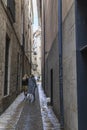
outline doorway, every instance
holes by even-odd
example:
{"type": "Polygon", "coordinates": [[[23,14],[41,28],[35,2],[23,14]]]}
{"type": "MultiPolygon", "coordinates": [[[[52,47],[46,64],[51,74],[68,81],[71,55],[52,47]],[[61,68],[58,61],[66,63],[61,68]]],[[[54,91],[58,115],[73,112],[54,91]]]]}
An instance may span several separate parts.
{"type": "Polygon", "coordinates": [[[77,49],[76,53],[77,63],[76,61],[77,65],[77,105],[79,106],[78,109],[78,130],[87,130],[87,4],[86,0],[82,1],[83,0],[76,0],[75,7],[76,11],[75,9],[76,14],[75,12],[76,30],[76,51],[77,49]]]}
{"type": "Polygon", "coordinates": [[[53,69],[51,69],[50,72],[50,80],[51,82],[50,81],[51,85],[51,104],[53,107],[53,69]]]}
{"type": "Polygon", "coordinates": [[[9,51],[10,39],[6,33],[6,38],[5,51],[5,68],[4,81],[4,96],[8,95],[9,94],[8,87],[8,81],[9,75],[8,71],[9,67],[9,51]]]}

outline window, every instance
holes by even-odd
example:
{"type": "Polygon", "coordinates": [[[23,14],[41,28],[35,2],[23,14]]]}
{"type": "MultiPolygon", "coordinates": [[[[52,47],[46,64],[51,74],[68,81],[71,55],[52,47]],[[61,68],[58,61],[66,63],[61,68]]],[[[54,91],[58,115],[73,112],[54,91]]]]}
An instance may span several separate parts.
{"type": "Polygon", "coordinates": [[[7,6],[9,10],[13,20],[15,23],[15,0],[7,0],[7,6]]]}
{"type": "Polygon", "coordinates": [[[5,70],[4,83],[4,96],[8,95],[8,72],[9,58],[9,48],[10,40],[7,34],[6,35],[6,40],[5,53],[5,70]]]}

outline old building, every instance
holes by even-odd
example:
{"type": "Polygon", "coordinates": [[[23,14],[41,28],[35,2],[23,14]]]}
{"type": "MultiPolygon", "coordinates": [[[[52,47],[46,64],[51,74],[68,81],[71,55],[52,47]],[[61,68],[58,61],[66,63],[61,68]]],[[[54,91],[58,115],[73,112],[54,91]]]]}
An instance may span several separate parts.
{"type": "Polygon", "coordinates": [[[24,21],[27,19],[24,19],[24,3],[22,3],[26,1],[16,0],[0,0],[0,113],[4,111],[15,98],[17,94],[21,91],[21,87],[22,85],[21,83],[22,77],[24,73],[25,69],[24,64],[26,58],[27,65],[26,66],[27,72],[29,72],[29,61],[26,55],[24,50],[25,46],[24,42],[28,40],[30,35],[25,37],[25,36],[24,32],[28,32],[24,27],[24,21]]]}
{"type": "Polygon", "coordinates": [[[24,28],[23,26],[24,31],[23,29],[24,33],[24,50],[26,57],[25,58],[24,61],[25,59],[24,65],[24,69],[25,67],[24,73],[29,73],[30,75],[31,71],[31,48],[33,41],[33,31],[32,33],[33,29],[32,31],[33,27],[32,28],[33,20],[33,5],[32,0],[24,0],[23,4],[24,10],[23,14],[24,13],[23,15],[24,19],[24,26],[23,24],[24,28]],[[29,61],[29,66],[27,62],[27,61],[29,61]],[[27,56],[28,60],[26,60],[26,58],[27,56]],[[29,70],[26,69],[29,68],[29,70]],[[27,67],[25,66],[28,65],[27,67]]]}
{"type": "Polygon", "coordinates": [[[56,92],[58,93],[59,91],[59,76],[58,78],[59,73],[58,60],[59,60],[58,55],[58,1],[54,0],[55,1],[47,0],[49,1],[42,0],[44,1],[37,2],[42,5],[39,5],[38,8],[41,7],[43,8],[40,8],[42,13],[41,15],[40,13],[40,11],[38,16],[40,17],[39,19],[41,18],[42,23],[41,27],[42,25],[42,52],[41,50],[42,54],[42,84],[45,91],[47,95],[47,96],[51,97],[51,103],[54,107],[55,112],[59,117],[60,113],[60,107],[59,102],[60,104],[59,98],[59,94],[57,94],[56,93],[56,92]],[[56,95],[55,97],[55,94],[56,94],[56,95]]]}
{"type": "Polygon", "coordinates": [[[36,76],[37,74],[37,48],[36,41],[33,33],[33,43],[31,47],[32,48],[31,51],[32,52],[31,55],[31,64],[32,62],[31,67],[31,73],[36,76]]]}
{"type": "Polygon", "coordinates": [[[33,50],[32,57],[32,73],[38,77],[39,77],[41,81],[41,29],[39,26],[38,29],[34,32],[33,37],[34,41],[33,39],[33,49],[32,52],[33,50]]]}
{"type": "Polygon", "coordinates": [[[77,66],[76,59],[77,61],[76,54],[76,37],[75,32],[76,34],[75,16],[75,2],[73,0],[71,1],[67,1],[69,2],[63,1],[62,4],[62,10],[63,14],[62,19],[62,29],[63,27],[62,36],[62,48],[63,54],[62,58],[63,62],[63,94],[64,110],[64,120],[65,128],[73,130],[73,129],[77,130],[81,130],[80,129],[78,126],[78,119],[79,121],[78,111],[77,94],[77,86],[78,88],[77,79],[77,66]]]}
{"type": "Polygon", "coordinates": [[[41,29],[40,26],[36,32],[36,36],[35,34],[36,39],[37,49],[37,75],[39,78],[40,81],[41,79],[41,29]]]}
{"type": "Polygon", "coordinates": [[[87,36],[86,38],[87,30],[87,13],[86,15],[87,6],[86,1],[78,0],[53,0],[55,1],[49,0],[37,0],[38,6],[39,15],[38,15],[42,22],[41,21],[42,29],[42,75],[43,87],[46,93],[51,99],[51,103],[55,112],[59,119],[61,123],[61,127],[62,127],[66,130],[86,130],[87,128],[87,104],[86,100],[87,96],[86,97],[87,85],[87,73],[86,69],[87,63],[87,36]]]}

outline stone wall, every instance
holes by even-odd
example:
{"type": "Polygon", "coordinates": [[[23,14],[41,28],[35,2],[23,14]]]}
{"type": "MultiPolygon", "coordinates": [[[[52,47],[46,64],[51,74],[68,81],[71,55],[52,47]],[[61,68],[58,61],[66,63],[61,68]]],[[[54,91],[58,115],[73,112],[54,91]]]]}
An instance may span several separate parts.
{"type": "Polygon", "coordinates": [[[63,15],[64,13],[63,18],[63,33],[62,31],[63,37],[62,36],[63,43],[62,41],[63,45],[63,91],[64,107],[64,126],[65,130],[78,130],[78,118],[77,101],[77,82],[76,59],[76,43],[75,26],[75,3],[73,2],[69,3],[65,1],[63,1],[63,15]],[[66,9],[65,7],[66,5],[66,9]]]}
{"type": "MultiPolygon", "coordinates": [[[[11,102],[15,99],[16,95],[20,92],[22,76],[22,52],[20,44],[21,38],[19,36],[16,32],[16,27],[11,22],[9,18],[9,15],[7,9],[6,4],[2,3],[1,2],[0,0],[0,113],[8,107],[11,102]],[[7,34],[10,40],[9,47],[9,54],[8,58],[9,56],[8,65],[8,90],[7,95],[4,95],[4,89],[5,73],[5,60],[6,38],[6,34],[7,34]]],[[[20,28],[19,30],[19,34],[21,35],[20,28]]],[[[19,10],[20,12],[20,9],[19,10]]],[[[20,16],[20,13],[19,14],[20,16]]]]}
{"type": "Polygon", "coordinates": [[[23,21],[22,15],[23,11],[22,13],[23,9],[22,11],[22,5],[21,0],[15,0],[15,19],[16,21],[14,25],[17,35],[21,44],[22,44],[22,19],[23,21]]]}
{"type": "Polygon", "coordinates": [[[58,74],[59,70],[58,63],[59,59],[58,52],[58,1],[54,0],[55,1],[49,0],[45,0],[43,4],[45,6],[42,6],[42,81],[44,82],[44,77],[45,79],[45,85],[44,87],[44,83],[43,85],[44,88],[45,86],[45,91],[47,95],[47,96],[51,97],[53,94],[53,108],[55,112],[57,115],[58,117],[60,113],[59,93],[59,72],[58,74]],[[53,71],[53,91],[51,94],[51,71],[53,71]],[[45,68],[44,65],[44,42],[45,44],[45,68]],[[44,75],[44,67],[45,69],[45,78],[44,75]],[[44,35],[45,32],[45,37],[44,35]]]}
{"type": "MultiPolygon", "coordinates": [[[[62,0],[62,38],[63,60],[62,58],[63,64],[63,92],[64,112],[64,129],[67,130],[78,130],[78,117],[77,98],[77,79],[76,52],[76,34],[75,15],[75,5],[74,0],[62,0]]],[[[47,95],[47,96],[51,97],[51,69],[53,72],[53,107],[54,111],[59,118],[60,116],[60,100],[59,95],[60,97],[59,86],[59,64],[58,41],[58,1],[54,0],[43,0],[44,2],[42,5],[42,80],[43,86],[47,95]],[[45,59],[44,56],[44,49],[45,51],[45,59]],[[44,64],[44,58],[45,60],[45,67],[44,64]],[[45,87],[44,84],[44,78],[45,80],[45,87]],[[45,71],[45,76],[44,73],[44,69],[45,71]]]]}

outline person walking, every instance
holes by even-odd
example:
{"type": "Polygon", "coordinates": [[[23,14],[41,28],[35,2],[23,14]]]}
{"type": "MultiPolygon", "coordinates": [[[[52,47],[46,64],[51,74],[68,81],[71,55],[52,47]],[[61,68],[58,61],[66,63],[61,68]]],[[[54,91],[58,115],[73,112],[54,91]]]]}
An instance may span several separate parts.
{"type": "Polygon", "coordinates": [[[33,95],[33,101],[32,102],[36,101],[35,100],[35,91],[37,87],[36,81],[34,75],[32,75],[29,77],[28,84],[28,93],[33,95]]]}
{"type": "Polygon", "coordinates": [[[28,86],[28,75],[26,73],[22,79],[22,87],[24,94],[24,100],[28,99],[27,98],[27,94],[28,86]]]}

